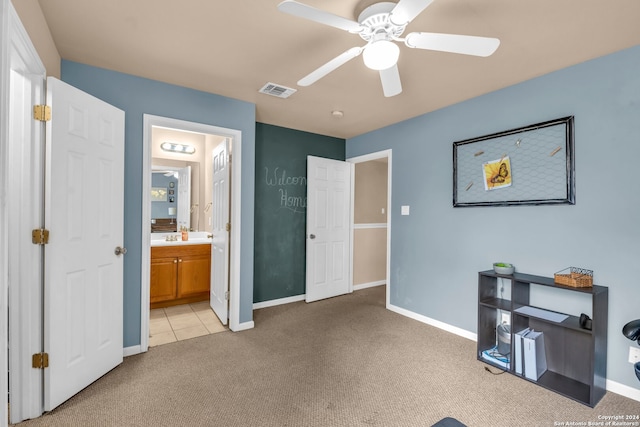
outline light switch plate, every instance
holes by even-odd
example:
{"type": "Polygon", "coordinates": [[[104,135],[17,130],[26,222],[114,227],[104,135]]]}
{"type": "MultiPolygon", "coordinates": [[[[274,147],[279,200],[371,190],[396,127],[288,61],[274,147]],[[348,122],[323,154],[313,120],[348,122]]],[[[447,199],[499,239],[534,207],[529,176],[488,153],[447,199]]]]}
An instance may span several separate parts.
{"type": "Polygon", "coordinates": [[[634,363],[640,362],[640,347],[635,346],[630,346],[629,349],[629,363],[636,364],[634,363]]]}
{"type": "Polygon", "coordinates": [[[410,213],[410,206],[406,205],[402,205],[404,206],[401,206],[401,215],[409,215],[410,213]]]}

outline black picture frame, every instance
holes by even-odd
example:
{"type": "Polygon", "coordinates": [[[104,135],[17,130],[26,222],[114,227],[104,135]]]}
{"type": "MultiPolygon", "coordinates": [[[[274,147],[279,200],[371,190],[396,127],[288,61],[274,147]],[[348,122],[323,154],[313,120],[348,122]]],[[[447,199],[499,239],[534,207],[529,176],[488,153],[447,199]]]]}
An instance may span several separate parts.
{"type": "MultiPolygon", "coordinates": [[[[526,205],[575,204],[574,122],[574,115],[461,141],[453,142],[453,207],[507,206],[526,205]],[[508,177],[509,183],[501,186],[489,184],[486,165],[500,164],[501,170],[504,162],[510,167],[503,174],[508,177]]],[[[495,175],[490,182],[496,182],[493,178],[502,178],[495,175]]]]}

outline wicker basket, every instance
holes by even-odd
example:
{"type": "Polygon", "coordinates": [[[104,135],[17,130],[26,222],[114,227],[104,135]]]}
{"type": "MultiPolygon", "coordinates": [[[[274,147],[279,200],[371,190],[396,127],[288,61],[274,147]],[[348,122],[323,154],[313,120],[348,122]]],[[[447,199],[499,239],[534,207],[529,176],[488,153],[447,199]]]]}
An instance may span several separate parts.
{"type": "Polygon", "coordinates": [[[576,287],[593,287],[593,271],[586,269],[574,267],[569,267],[554,274],[554,279],[555,283],[567,286],[576,287]]]}

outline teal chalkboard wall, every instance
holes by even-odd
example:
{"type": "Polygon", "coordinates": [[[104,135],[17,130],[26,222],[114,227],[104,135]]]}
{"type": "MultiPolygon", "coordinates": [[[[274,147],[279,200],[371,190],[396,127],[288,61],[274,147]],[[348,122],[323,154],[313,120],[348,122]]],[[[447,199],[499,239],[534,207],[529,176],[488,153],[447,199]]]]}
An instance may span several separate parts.
{"type": "Polygon", "coordinates": [[[306,176],[306,160],[308,155],[339,160],[345,160],[345,140],[260,123],[256,123],[255,222],[254,257],[254,303],[305,294],[306,176]]]}

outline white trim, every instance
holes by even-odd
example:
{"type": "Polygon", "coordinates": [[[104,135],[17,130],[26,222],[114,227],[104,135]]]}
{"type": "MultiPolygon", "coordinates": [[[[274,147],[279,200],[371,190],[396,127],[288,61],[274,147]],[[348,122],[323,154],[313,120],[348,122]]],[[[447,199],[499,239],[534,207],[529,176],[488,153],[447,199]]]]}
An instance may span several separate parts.
{"type": "Polygon", "coordinates": [[[418,321],[438,328],[473,341],[477,341],[477,334],[465,330],[445,323],[419,314],[394,305],[388,304],[387,307],[389,310],[418,321]]]}
{"type": "MultiPolygon", "coordinates": [[[[7,181],[8,177],[7,170],[8,160],[7,156],[9,112],[9,69],[10,65],[9,54],[9,23],[8,12],[11,7],[9,0],[0,0],[0,39],[1,43],[0,48],[0,236],[7,236],[9,228],[7,207],[10,203],[6,198],[8,186],[7,181]]],[[[8,270],[8,239],[2,238],[0,243],[0,340],[2,347],[0,354],[0,372],[7,372],[9,367],[8,360],[8,283],[9,279],[8,270]]],[[[5,396],[0,403],[0,426],[5,427],[8,423],[7,409],[8,405],[8,379],[6,374],[0,378],[0,396],[5,396]]]]}
{"type": "Polygon", "coordinates": [[[5,347],[0,358],[0,368],[10,372],[0,380],[0,395],[5,396],[4,403],[0,405],[0,425],[5,426],[8,420],[6,395],[11,387],[11,422],[16,423],[25,419],[39,417],[43,411],[43,374],[32,369],[30,359],[31,354],[42,350],[42,250],[31,245],[24,232],[44,225],[42,208],[44,151],[44,125],[31,120],[31,105],[45,103],[45,88],[46,70],[36,51],[11,2],[2,0],[0,15],[1,40],[0,99],[0,151],[2,170],[1,186],[0,233],[3,237],[0,249],[0,263],[2,274],[0,281],[1,328],[0,339],[5,347]],[[22,77],[22,81],[11,81],[12,72],[22,77]],[[12,89],[18,89],[22,90],[11,100],[12,89]],[[6,242],[13,242],[10,253],[6,242]],[[9,179],[18,184],[9,186],[9,179]]]}
{"type": "Polygon", "coordinates": [[[161,127],[208,134],[218,135],[230,138],[233,158],[231,184],[231,245],[229,278],[230,282],[229,290],[230,294],[229,303],[229,328],[233,331],[249,329],[247,325],[252,322],[240,324],[239,319],[241,226],[241,208],[242,132],[238,130],[158,116],[143,114],[143,160],[142,200],[141,261],[141,327],[140,344],[141,352],[148,351],[150,304],[149,300],[150,272],[150,231],[145,225],[151,223],[150,206],[150,178],[152,158],[151,153],[151,135],[152,127],[161,127]]]}
{"type": "MultiPolygon", "coordinates": [[[[387,158],[387,221],[386,225],[387,231],[386,268],[386,278],[385,283],[387,284],[386,289],[386,303],[387,309],[390,305],[391,285],[392,287],[390,272],[391,246],[392,226],[391,228],[392,212],[391,206],[392,198],[392,148],[386,150],[346,159],[349,162],[354,163],[354,171],[355,169],[355,164],[384,158],[387,158]]],[[[352,217],[351,226],[351,240],[353,243],[355,226],[353,218],[352,217]]],[[[351,251],[351,271],[353,271],[353,251],[351,251]]],[[[352,290],[354,289],[353,282],[353,278],[351,277],[352,290]]],[[[352,191],[352,198],[355,198],[355,191],[352,191]]]]}
{"type": "Polygon", "coordinates": [[[360,224],[354,224],[353,228],[356,229],[376,229],[387,228],[387,224],[385,223],[370,223],[364,224],[366,223],[362,223],[360,224]]]}
{"type": "Polygon", "coordinates": [[[299,295],[277,299],[255,303],[253,305],[253,310],[264,308],[275,306],[297,302],[305,300],[305,294],[299,295]]]}
{"type": "Polygon", "coordinates": [[[239,331],[254,328],[254,321],[240,323],[240,296],[241,246],[241,208],[242,204],[241,195],[242,182],[241,178],[242,164],[242,135],[240,131],[232,131],[231,154],[231,204],[230,221],[231,225],[230,238],[230,270],[229,274],[230,286],[229,312],[228,314],[230,331],[239,331]]]}
{"type": "Polygon", "coordinates": [[[633,400],[640,401],[640,390],[608,379],[606,381],[606,390],[615,393],[633,400]]]}
{"type": "Polygon", "coordinates": [[[235,327],[236,328],[231,331],[238,332],[255,328],[254,321],[249,321],[251,322],[236,323],[235,327]]]}
{"type": "Polygon", "coordinates": [[[382,281],[377,281],[371,282],[355,285],[353,286],[353,290],[355,291],[373,287],[382,286],[386,284],[386,280],[380,280],[382,281]]]}
{"type": "MultiPolygon", "coordinates": [[[[301,301],[305,301],[305,294],[299,295],[277,299],[255,303],[253,305],[253,310],[282,305],[301,301]]],[[[353,291],[356,291],[372,287],[381,286],[387,283],[384,281],[380,281],[376,282],[372,282],[358,285],[354,285],[353,291]]]]}
{"type": "Polygon", "coordinates": [[[126,357],[142,353],[141,346],[142,345],[136,345],[138,346],[133,346],[127,347],[123,349],[123,357],[126,357]]]}
{"type": "Polygon", "coordinates": [[[349,267],[348,292],[351,293],[354,291],[354,267],[354,240],[355,234],[354,230],[355,214],[355,164],[349,164],[350,172],[350,207],[349,222],[350,226],[349,235],[349,257],[350,257],[348,265],[349,267]]]}

